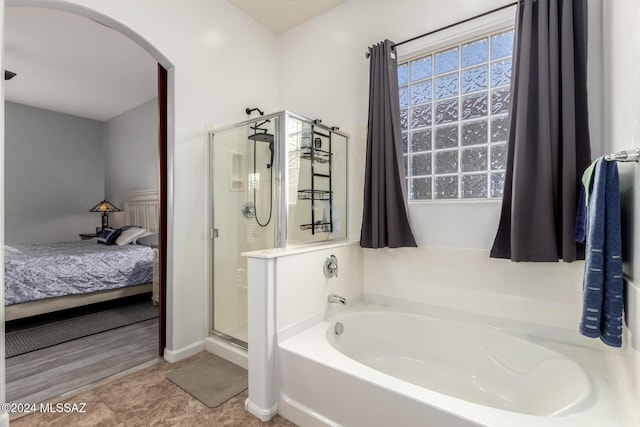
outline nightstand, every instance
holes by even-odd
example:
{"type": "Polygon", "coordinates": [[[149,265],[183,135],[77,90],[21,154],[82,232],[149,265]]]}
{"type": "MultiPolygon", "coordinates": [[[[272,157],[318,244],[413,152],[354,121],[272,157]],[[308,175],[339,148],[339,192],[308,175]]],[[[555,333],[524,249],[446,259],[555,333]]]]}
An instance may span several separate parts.
{"type": "Polygon", "coordinates": [[[95,238],[96,238],[99,236],[95,233],[80,233],[79,236],[81,239],[82,240],[87,240],[95,238]]]}

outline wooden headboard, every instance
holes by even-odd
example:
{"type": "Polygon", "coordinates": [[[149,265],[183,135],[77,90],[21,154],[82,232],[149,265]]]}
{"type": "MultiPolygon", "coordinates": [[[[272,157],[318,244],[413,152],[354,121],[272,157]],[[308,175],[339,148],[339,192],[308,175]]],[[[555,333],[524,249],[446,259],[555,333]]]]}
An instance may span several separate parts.
{"type": "Polygon", "coordinates": [[[125,225],[134,225],[142,227],[149,231],[157,233],[159,230],[159,203],[158,190],[144,190],[127,193],[125,196],[124,208],[125,216],[125,225]]]}

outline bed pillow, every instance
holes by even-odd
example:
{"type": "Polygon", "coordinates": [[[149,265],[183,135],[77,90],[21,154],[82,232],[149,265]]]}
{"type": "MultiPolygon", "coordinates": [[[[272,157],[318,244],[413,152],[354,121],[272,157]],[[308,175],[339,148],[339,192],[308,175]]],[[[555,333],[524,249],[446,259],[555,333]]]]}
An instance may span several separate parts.
{"type": "Polygon", "coordinates": [[[109,227],[103,229],[98,233],[97,244],[113,245],[118,237],[119,237],[122,231],[119,229],[107,228],[109,227]]]}
{"type": "Polygon", "coordinates": [[[130,227],[125,230],[121,230],[121,233],[115,242],[118,245],[125,245],[130,243],[134,241],[138,237],[147,231],[143,228],[137,227],[130,227]]]}
{"type": "Polygon", "coordinates": [[[138,241],[143,238],[151,235],[156,234],[156,233],[146,230],[145,232],[139,235],[133,240],[132,244],[136,245],[139,244],[138,241]]]}
{"type": "Polygon", "coordinates": [[[138,238],[136,244],[139,245],[143,245],[152,247],[156,247],[159,246],[159,236],[157,233],[153,233],[146,236],[138,238]]]}

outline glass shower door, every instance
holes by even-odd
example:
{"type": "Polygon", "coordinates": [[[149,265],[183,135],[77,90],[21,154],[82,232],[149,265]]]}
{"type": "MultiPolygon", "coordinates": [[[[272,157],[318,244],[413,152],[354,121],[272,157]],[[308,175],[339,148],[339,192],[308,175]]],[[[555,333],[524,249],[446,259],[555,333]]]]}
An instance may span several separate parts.
{"type": "Polygon", "coordinates": [[[275,234],[276,212],[274,189],[275,172],[273,165],[278,118],[273,118],[267,122],[262,121],[216,133],[212,136],[213,190],[213,260],[212,333],[243,347],[247,347],[247,260],[240,253],[275,247],[275,234]]]}

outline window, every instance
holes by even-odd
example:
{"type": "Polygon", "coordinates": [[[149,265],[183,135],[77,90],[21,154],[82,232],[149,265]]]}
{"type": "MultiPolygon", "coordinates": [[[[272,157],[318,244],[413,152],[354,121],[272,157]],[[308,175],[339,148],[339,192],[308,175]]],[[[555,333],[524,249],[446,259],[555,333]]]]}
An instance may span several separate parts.
{"type": "Polygon", "coordinates": [[[413,201],[439,199],[482,199],[502,197],[506,163],[506,142],[508,138],[508,122],[507,117],[510,99],[511,64],[513,29],[490,34],[421,56],[399,64],[398,74],[404,161],[409,199],[413,201]]]}

